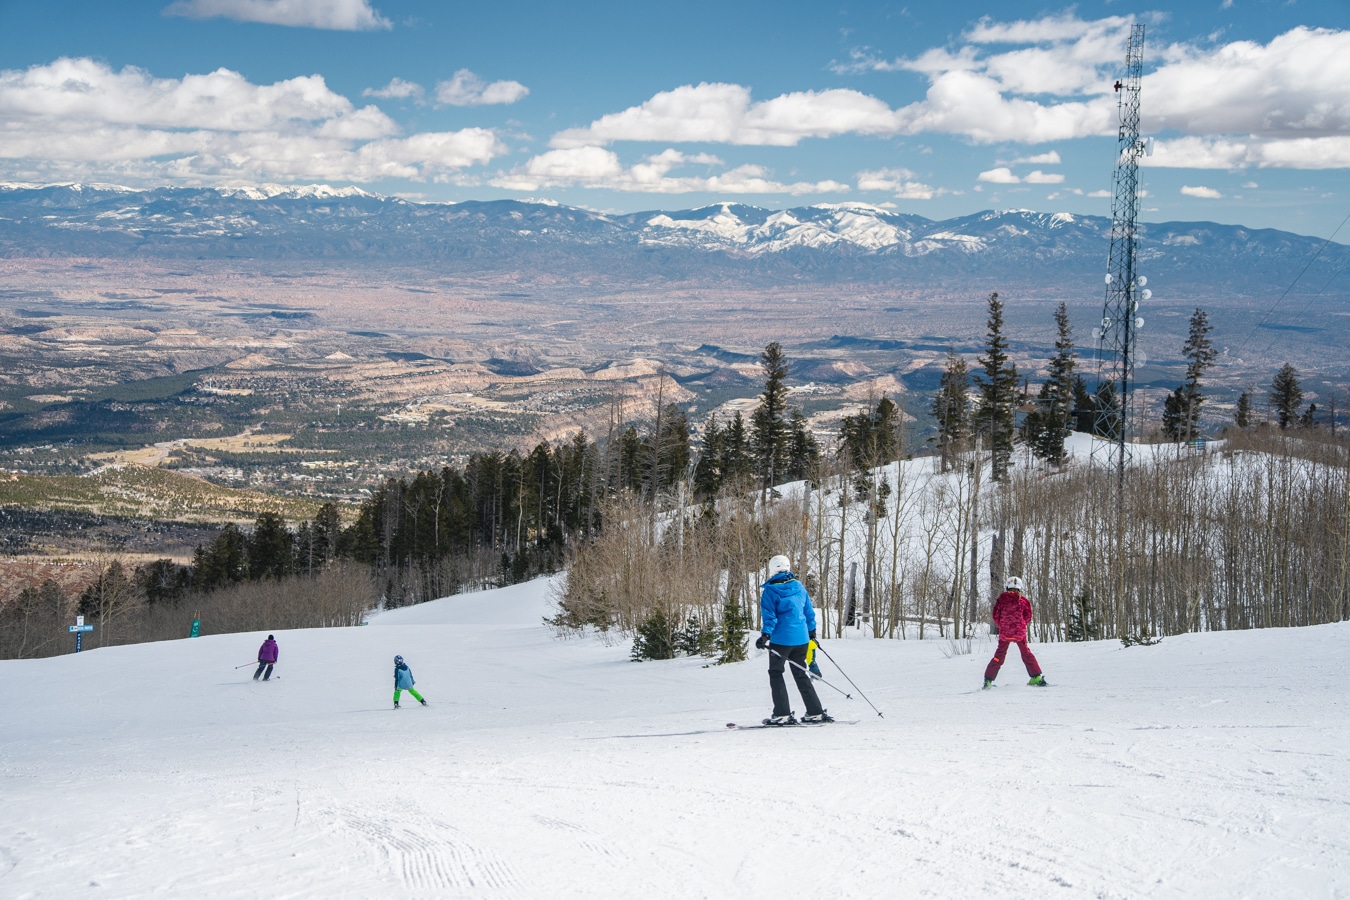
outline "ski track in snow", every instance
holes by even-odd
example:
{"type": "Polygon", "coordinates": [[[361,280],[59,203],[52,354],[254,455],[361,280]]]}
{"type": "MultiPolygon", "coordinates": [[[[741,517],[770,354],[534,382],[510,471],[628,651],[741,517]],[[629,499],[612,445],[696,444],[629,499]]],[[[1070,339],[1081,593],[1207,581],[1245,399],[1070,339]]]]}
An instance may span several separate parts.
{"type": "Polygon", "coordinates": [[[725,721],[758,721],[768,710],[765,658],[704,669],[702,659],[630,664],[625,643],[555,638],[545,627],[547,581],[382,613],[366,628],[279,632],[281,679],[264,685],[231,668],[254,653],[262,635],[226,635],[0,664],[0,891],[8,899],[75,896],[631,898],[932,897],[1350,897],[1350,707],[1340,683],[1350,652],[1350,623],[1312,628],[1175,636],[1154,647],[1122,648],[1118,642],[1037,645],[1053,689],[1028,688],[1017,660],[1008,660],[995,691],[974,691],[993,644],[976,641],[973,654],[947,656],[937,641],[831,640],[831,653],[887,716],[824,689],[827,708],[858,723],[849,727],[731,730],[725,721]],[[404,653],[430,706],[391,710],[392,654],[404,653]]]}

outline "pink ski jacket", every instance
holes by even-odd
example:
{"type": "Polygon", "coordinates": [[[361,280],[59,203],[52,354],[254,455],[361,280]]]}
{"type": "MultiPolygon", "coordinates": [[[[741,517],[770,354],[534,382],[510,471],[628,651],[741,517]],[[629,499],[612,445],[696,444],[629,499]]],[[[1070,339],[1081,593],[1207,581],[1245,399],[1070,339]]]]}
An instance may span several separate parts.
{"type": "Polygon", "coordinates": [[[999,630],[999,640],[1017,642],[1027,640],[1027,627],[1032,617],[1032,609],[1029,599],[1014,591],[1008,590],[1001,593],[995,602],[991,615],[999,630]]]}

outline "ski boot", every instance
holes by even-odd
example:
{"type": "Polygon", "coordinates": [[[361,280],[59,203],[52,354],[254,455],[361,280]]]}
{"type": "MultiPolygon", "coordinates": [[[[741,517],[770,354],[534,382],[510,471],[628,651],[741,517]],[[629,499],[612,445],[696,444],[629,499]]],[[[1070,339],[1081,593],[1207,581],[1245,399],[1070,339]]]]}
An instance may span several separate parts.
{"type": "Polygon", "coordinates": [[[767,726],[794,726],[800,724],[793,714],[790,713],[782,716],[772,716],[763,720],[763,724],[767,726]]]}
{"type": "Polygon", "coordinates": [[[821,713],[812,715],[811,714],[805,715],[801,721],[805,724],[822,724],[834,722],[836,720],[829,715],[827,711],[822,710],[821,713]]]}
{"type": "Polygon", "coordinates": [[[982,690],[987,690],[995,686],[993,679],[985,678],[983,682],[982,690]]]}
{"type": "Polygon", "coordinates": [[[420,705],[424,706],[424,707],[428,705],[426,700],[424,699],[420,699],[422,700],[419,700],[420,705]]]}
{"type": "Polygon", "coordinates": [[[400,709],[400,705],[398,701],[395,701],[393,705],[395,710],[396,709],[400,709]]]}
{"type": "Polygon", "coordinates": [[[1049,686],[1043,675],[1044,674],[1038,674],[1030,679],[1028,683],[1031,686],[1049,686]]]}

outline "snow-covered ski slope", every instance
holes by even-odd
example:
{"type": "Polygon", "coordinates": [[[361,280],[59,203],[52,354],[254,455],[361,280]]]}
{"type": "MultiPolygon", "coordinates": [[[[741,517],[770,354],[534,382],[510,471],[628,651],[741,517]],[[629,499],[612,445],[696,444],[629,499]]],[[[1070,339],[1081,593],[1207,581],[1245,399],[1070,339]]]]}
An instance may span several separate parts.
{"type": "MultiPolygon", "coordinates": [[[[278,679],[254,684],[249,663],[265,633],[232,635],[105,649],[52,659],[0,662],[0,897],[635,897],[706,898],[1080,897],[1350,897],[1350,712],[1344,680],[1350,661],[1350,623],[1304,629],[1194,634],[1127,650],[1116,641],[1035,646],[1053,688],[1030,688],[1014,652],[992,691],[977,691],[992,645],[976,640],[973,655],[952,654],[946,641],[831,640],[825,646],[886,715],[822,689],[831,713],[860,721],[851,727],[727,730],[728,721],[756,721],[769,712],[765,657],[704,669],[701,659],[630,663],[627,642],[556,638],[540,621],[548,611],[547,580],[381,614],[368,627],[279,632],[278,679]],[[430,706],[392,710],[392,657],[405,655],[430,706]]],[[[848,687],[827,659],[826,678],[848,687]]]]}

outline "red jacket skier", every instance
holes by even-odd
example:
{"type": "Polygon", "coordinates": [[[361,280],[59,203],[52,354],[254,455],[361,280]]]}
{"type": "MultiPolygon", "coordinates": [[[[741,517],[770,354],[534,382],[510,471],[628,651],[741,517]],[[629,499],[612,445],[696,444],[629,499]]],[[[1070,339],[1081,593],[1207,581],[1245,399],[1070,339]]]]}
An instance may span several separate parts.
{"type": "Polygon", "coordinates": [[[1036,686],[1047,686],[1039,664],[1027,645],[1027,627],[1033,615],[1030,602],[1023,592],[1024,586],[1021,577],[1013,576],[1007,580],[1004,590],[995,602],[991,614],[998,629],[999,640],[996,652],[986,668],[984,676],[984,689],[991,687],[1005,659],[1010,644],[1017,644],[1022,660],[1030,677],[1029,684],[1036,686]]]}

